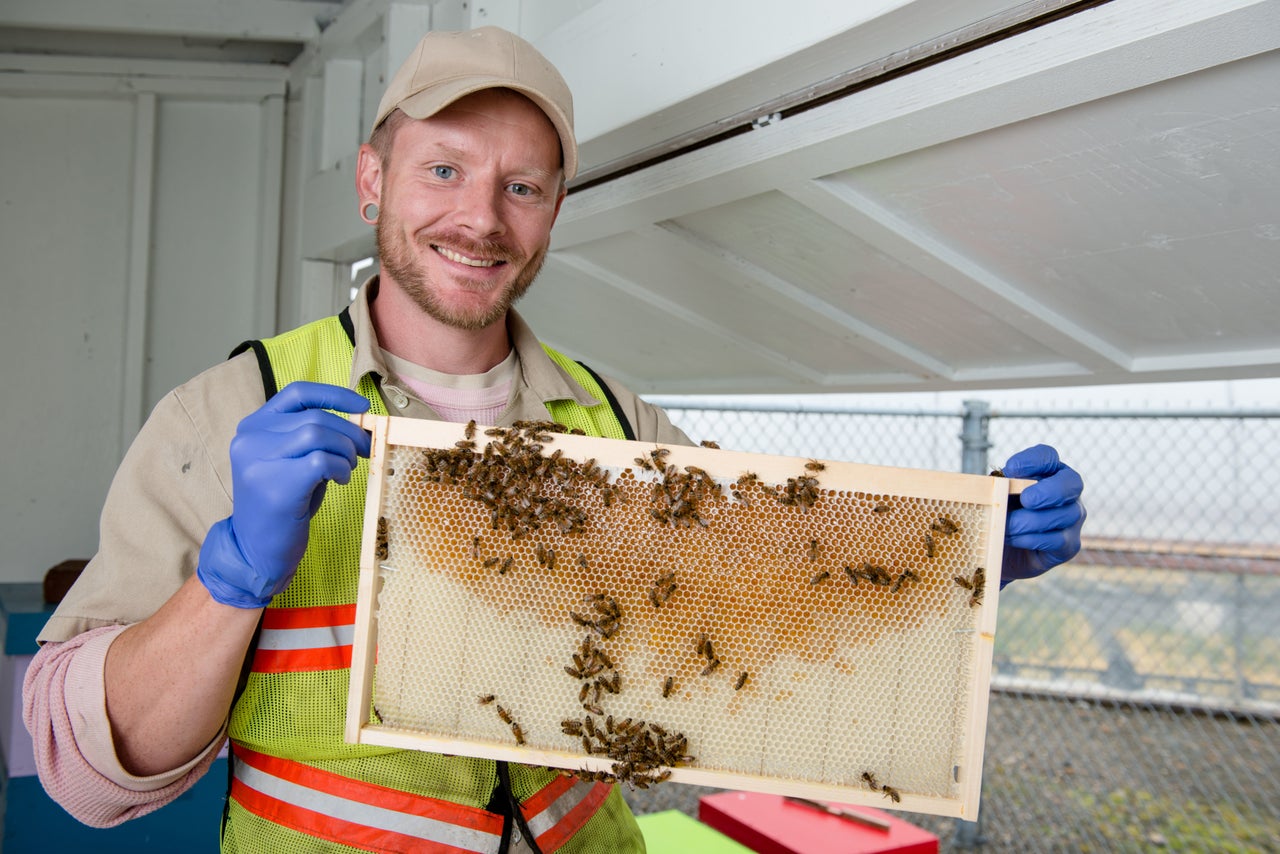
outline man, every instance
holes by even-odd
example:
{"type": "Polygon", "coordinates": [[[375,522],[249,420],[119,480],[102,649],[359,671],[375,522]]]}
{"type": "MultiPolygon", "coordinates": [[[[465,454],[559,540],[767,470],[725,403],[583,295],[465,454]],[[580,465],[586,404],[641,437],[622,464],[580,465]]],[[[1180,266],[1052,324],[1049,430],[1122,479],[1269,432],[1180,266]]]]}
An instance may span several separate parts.
{"type": "MultiPolygon", "coordinates": [[[[225,851],[466,850],[642,851],[638,829],[616,788],[519,765],[347,744],[342,739],[364,476],[369,437],[338,414],[372,410],[406,416],[500,424],[551,417],[598,435],[688,444],[664,413],[540,344],[511,307],[536,277],[577,159],[570,93],[557,71],[526,42],[496,28],[428,35],[391,81],[356,169],[360,216],[376,226],[382,273],[363,287],[349,310],[253,346],[172,392],[158,405],[120,467],[104,508],[99,553],[41,634],[42,648],[28,672],[24,698],[42,782],[80,820],[104,827],[150,811],[173,799],[205,772],[225,738],[231,737],[234,775],[224,827],[225,851]],[[319,633],[304,657],[281,654],[273,635],[301,626],[319,633]]],[[[1008,475],[1042,478],[1010,518],[1006,579],[1038,574],[1076,553],[1082,516],[1079,476],[1042,445],[1010,460],[1008,475]]]]}

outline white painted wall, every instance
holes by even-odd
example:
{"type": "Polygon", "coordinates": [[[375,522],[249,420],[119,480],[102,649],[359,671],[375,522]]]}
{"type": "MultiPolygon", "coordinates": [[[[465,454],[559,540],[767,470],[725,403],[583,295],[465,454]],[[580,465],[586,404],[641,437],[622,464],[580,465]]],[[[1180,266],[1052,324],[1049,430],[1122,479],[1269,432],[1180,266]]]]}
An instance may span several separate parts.
{"type": "Polygon", "coordinates": [[[273,332],[279,224],[283,83],[207,81],[169,69],[169,83],[116,67],[113,74],[85,75],[80,60],[61,69],[42,61],[29,74],[0,76],[0,248],[5,304],[0,357],[8,369],[0,380],[5,408],[0,427],[5,487],[0,496],[0,581],[35,581],[62,559],[88,557],[96,551],[98,514],[112,475],[144,415],[167,390],[225,356],[236,343],[273,332]]]}

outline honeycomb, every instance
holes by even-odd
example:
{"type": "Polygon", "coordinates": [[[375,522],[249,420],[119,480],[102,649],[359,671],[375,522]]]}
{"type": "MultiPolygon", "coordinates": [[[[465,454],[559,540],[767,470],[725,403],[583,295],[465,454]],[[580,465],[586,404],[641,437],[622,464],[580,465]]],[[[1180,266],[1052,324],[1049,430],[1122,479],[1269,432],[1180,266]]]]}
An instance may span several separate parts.
{"type": "Polygon", "coordinates": [[[405,434],[374,443],[368,512],[377,543],[366,543],[364,574],[373,574],[376,603],[360,604],[377,647],[370,698],[354,711],[363,741],[393,732],[395,745],[542,764],[644,787],[665,780],[832,798],[948,815],[975,816],[993,632],[999,556],[1008,486],[996,479],[552,434],[543,426],[508,431],[382,418],[405,434]]]}

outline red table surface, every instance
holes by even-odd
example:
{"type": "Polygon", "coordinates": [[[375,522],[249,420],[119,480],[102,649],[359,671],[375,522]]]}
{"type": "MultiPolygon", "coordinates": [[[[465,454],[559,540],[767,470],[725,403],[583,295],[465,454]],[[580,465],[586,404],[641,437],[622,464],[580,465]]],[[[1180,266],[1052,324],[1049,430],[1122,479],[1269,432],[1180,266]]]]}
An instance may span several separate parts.
{"type": "Polygon", "coordinates": [[[890,822],[888,831],[868,826],[787,801],[783,796],[730,791],[700,798],[699,817],[701,821],[760,854],[879,854],[884,851],[899,854],[937,854],[938,837],[886,812],[866,807],[834,803],[830,806],[864,814],[890,822]]]}

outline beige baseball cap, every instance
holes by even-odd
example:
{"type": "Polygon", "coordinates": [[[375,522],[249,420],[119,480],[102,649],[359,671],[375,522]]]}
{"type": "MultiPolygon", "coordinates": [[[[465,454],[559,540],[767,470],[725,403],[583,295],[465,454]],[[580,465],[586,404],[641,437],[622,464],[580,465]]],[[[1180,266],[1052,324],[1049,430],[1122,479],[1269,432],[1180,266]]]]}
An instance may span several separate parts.
{"type": "Polygon", "coordinates": [[[527,41],[503,29],[489,26],[463,32],[435,31],[427,33],[392,78],[381,100],[373,126],[375,130],[397,107],[414,119],[427,118],[466,95],[489,88],[507,88],[524,94],[545,112],[561,139],[565,181],[575,176],[578,164],[577,146],[573,129],[572,95],[565,81],[556,68],[527,41]]]}

